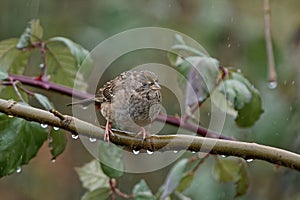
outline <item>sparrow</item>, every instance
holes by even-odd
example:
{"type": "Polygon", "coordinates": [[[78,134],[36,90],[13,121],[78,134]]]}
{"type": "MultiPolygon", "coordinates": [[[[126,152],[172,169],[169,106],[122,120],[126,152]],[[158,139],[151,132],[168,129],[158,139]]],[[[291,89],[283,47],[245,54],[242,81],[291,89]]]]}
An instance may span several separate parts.
{"type": "Polygon", "coordinates": [[[99,109],[106,122],[104,140],[109,142],[109,135],[113,134],[111,130],[111,123],[117,127],[133,129],[139,128],[142,130],[137,134],[143,136],[144,140],[148,134],[144,127],[150,124],[159,114],[161,107],[162,98],[160,85],[158,83],[158,78],[156,74],[150,71],[145,70],[143,71],[125,71],[113,79],[107,82],[100,88],[98,90],[93,98],[83,100],[69,104],[67,105],[75,105],[80,104],[85,106],[94,103],[98,111],[99,109]]]}

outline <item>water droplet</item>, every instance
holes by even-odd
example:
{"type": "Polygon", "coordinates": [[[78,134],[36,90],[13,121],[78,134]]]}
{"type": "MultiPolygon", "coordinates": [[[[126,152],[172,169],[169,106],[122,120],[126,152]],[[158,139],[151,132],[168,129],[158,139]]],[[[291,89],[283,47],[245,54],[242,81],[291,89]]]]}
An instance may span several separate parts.
{"type": "Polygon", "coordinates": [[[51,160],[52,163],[55,163],[56,161],[55,157],[54,159],[53,157],[51,160]]]}
{"type": "Polygon", "coordinates": [[[133,154],[137,155],[141,152],[139,150],[133,150],[133,154]]]}
{"type": "Polygon", "coordinates": [[[287,85],[287,80],[286,80],[282,83],[285,85],[287,85]]]}
{"type": "Polygon", "coordinates": [[[57,131],[59,130],[59,127],[53,127],[54,130],[57,131]]]}
{"type": "Polygon", "coordinates": [[[221,155],[222,158],[226,158],[228,156],[224,155],[221,155]]]}
{"type": "Polygon", "coordinates": [[[249,163],[253,161],[253,159],[246,159],[246,163],[247,162],[249,163]]]}
{"type": "Polygon", "coordinates": [[[270,81],[268,85],[269,88],[271,89],[275,89],[277,86],[277,82],[275,81],[270,81]]]}
{"type": "Polygon", "coordinates": [[[178,153],[178,151],[176,150],[174,150],[173,153],[178,153]]]}
{"type": "Polygon", "coordinates": [[[21,173],[22,169],[20,166],[18,168],[17,166],[16,173],[21,173]]]}
{"type": "Polygon", "coordinates": [[[195,154],[197,152],[195,151],[191,151],[191,153],[195,154]]]}
{"type": "Polygon", "coordinates": [[[11,115],[6,115],[10,118],[13,118],[15,116],[11,115]]]}
{"type": "Polygon", "coordinates": [[[150,150],[147,150],[147,154],[152,155],[154,152],[150,150]]]}
{"type": "Polygon", "coordinates": [[[291,84],[294,85],[295,83],[295,81],[292,81],[291,84]]]}
{"type": "Polygon", "coordinates": [[[237,72],[240,73],[243,71],[239,68],[238,70],[237,68],[237,72]]]}
{"type": "Polygon", "coordinates": [[[89,140],[91,142],[96,142],[97,139],[95,138],[90,137],[89,140]]]}
{"type": "Polygon", "coordinates": [[[81,107],[83,110],[87,110],[88,108],[88,106],[83,106],[81,107]]]}
{"type": "Polygon", "coordinates": [[[230,42],[227,46],[229,49],[231,47],[231,43],[230,42]]]}
{"type": "Polygon", "coordinates": [[[76,140],[77,139],[79,138],[79,135],[73,134],[72,133],[72,138],[76,140]]]}
{"type": "Polygon", "coordinates": [[[47,128],[49,126],[46,124],[41,124],[42,129],[43,128],[47,128]]]}
{"type": "Polygon", "coordinates": [[[39,68],[43,68],[44,66],[44,64],[42,62],[39,66],[41,67],[39,68]]]}

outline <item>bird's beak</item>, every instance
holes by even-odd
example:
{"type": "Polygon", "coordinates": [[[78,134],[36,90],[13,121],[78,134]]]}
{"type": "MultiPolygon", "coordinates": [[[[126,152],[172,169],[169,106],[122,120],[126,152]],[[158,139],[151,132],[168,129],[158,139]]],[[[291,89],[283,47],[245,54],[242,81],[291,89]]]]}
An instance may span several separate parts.
{"type": "Polygon", "coordinates": [[[160,85],[156,82],[155,81],[153,85],[151,85],[151,89],[156,90],[160,90],[161,89],[160,85]]]}

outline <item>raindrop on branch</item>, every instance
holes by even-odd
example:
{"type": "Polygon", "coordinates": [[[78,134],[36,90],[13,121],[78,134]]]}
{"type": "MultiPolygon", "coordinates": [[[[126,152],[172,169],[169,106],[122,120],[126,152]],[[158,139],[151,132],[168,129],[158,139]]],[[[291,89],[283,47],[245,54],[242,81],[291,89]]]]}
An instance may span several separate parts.
{"type": "Polygon", "coordinates": [[[268,83],[268,87],[271,89],[275,89],[277,86],[277,82],[275,81],[271,81],[268,83]]]}
{"type": "Polygon", "coordinates": [[[97,139],[95,138],[90,137],[89,140],[89,141],[93,143],[94,141],[95,143],[97,139]]]}
{"type": "Polygon", "coordinates": [[[41,124],[42,129],[43,128],[47,128],[49,126],[46,124],[41,124]]]}
{"type": "Polygon", "coordinates": [[[79,138],[79,135],[73,134],[72,133],[72,138],[76,140],[77,139],[79,138]]]}
{"type": "Polygon", "coordinates": [[[20,166],[18,168],[17,166],[16,173],[21,173],[22,169],[20,166]]]}
{"type": "Polygon", "coordinates": [[[133,150],[133,152],[132,150],[133,154],[137,155],[141,152],[138,150],[133,150]]]}
{"type": "Polygon", "coordinates": [[[57,162],[56,161],[56,158],[52,158],[51,161],[53,163],[57,162]]]}
{"type": "Polygon", "coordinates": [[[153,151],[149,150],[147,150],[147,154],[152,155],[153,153],[153,151]]]}

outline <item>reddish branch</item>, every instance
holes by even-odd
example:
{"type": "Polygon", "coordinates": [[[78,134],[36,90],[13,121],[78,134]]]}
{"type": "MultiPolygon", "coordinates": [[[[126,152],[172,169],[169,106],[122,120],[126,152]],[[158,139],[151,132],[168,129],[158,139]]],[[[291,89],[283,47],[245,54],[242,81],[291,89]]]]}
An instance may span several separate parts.
{"type": "MultiPolygon", "coordinates": [[[[35,86],[33,87],[38,87],[51,91],[57,92],[66,95],[71,96],[82,99],[89,98],[93,97],[93,95],[83,92],[77,91],[65,86],[53,83],[47,81],[43,81],[35,78],[21,75],[16,75],[10,74],[8,78],[11,80],[18,81],[26,85],[35,86]]],[[[230,140],[234,140],[235,139],[225,136],[223,136],[218,133],[216,133],[200,126],[190,123],[186,121],[181,118],[172,116],[164,115],[159,115],[157,119],[159,121],[161,121],[175,126],[184,128],[191,131],[195,132],[204,137],[217,138],[230,140]]],[[[8,82],[4,84],[9,84],[9,82],[8,82]]],[[[4,83],[3,81],[2,84],[4,83]]]]}

